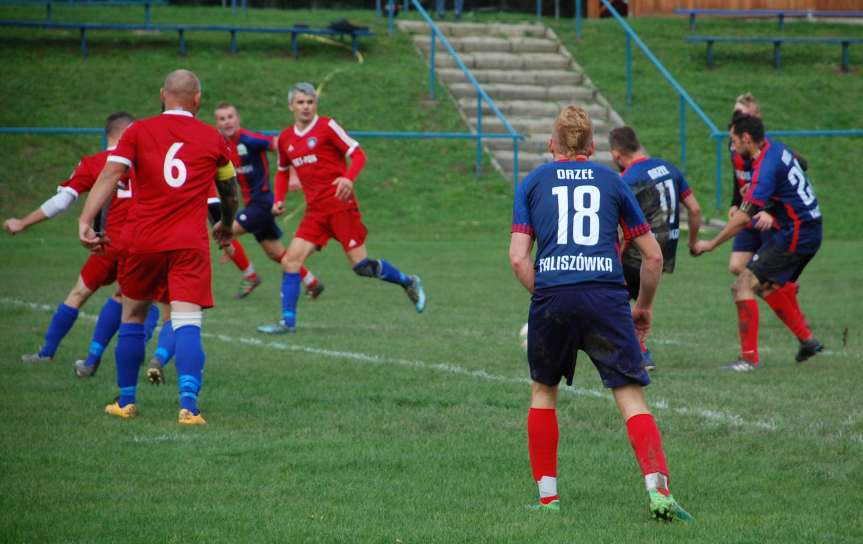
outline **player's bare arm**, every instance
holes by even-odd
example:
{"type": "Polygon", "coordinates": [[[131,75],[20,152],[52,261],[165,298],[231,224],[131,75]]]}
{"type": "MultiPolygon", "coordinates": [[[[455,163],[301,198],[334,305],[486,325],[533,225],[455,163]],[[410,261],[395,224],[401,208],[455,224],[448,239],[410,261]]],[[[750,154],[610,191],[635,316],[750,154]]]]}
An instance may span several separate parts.
{"type": "Polygon", "coordinates": [[[662,273],[663,259],[661,249],[653,234],[649,232],[631,240],[641,254],[640,287],[638,298],[632,309],[632,315],[637,335],[643,340],[649,335],[652,318],[652,306],[662,273]]]}
{"type": "Polygon", "coordinates": [[[535,271],[533,261],[531,257],[531,252],[533,244],[533,236],[524,233],[514,232],[511,236],[511,243],[509,251],[509,258],[511,266],[517,278],[520,282],[530,293],[534,293],[535,275],[535,271]]]}
{"type": "Polygon", "coordinates": [[[35,224],[42,222],[48,218],[40,207],[21,219],[15,218],[10,218],[4,221],[4,230],[9,234],[13,236],[25,230],[35,224]]]}
{"type": "Polygon", "coordinates": [[[230,162],[220,168],[217,174],[216,183],[217,190],[220,198],[220,204],[221,219],[213,227],[213,235],[217,242],[223,246],[228,244],[233,235],[233,225],[236,212],[238,208],[238,200],[236,192],[237,181],[233,166],[230,162]]]}
{"type": "Polygon", "coordinates": [[[118,183],[123,175],[128,171],[128,166],[118,162],[109,161],[105,165],[94,185],[90,191],[79,219],[79,239],[84,246],[94,251],[100,251],[102,247],[110,242],[105,235],[94,232],[93,223],[102,208],[115,191],[118,183]]]}
{"type": "Polygon", "coordinates": [[[698,202],[694,195],[690,194],[682,201],[687,210],[688,232],[688,246],[691,254],[697,241],[702,219],[702,213],[698,202]]]}
{"type": "Polygon", "coordinates": [[[713,250],[726,241],[732,238],[745,228],[757,211],[756,207],[750,203],[744,202],[740,209],[736,211],[729,221],[716,237],[711,240],[701,240],[697,241],[692,251],[693,256],[698,256],[702,254],[713,250]]]}

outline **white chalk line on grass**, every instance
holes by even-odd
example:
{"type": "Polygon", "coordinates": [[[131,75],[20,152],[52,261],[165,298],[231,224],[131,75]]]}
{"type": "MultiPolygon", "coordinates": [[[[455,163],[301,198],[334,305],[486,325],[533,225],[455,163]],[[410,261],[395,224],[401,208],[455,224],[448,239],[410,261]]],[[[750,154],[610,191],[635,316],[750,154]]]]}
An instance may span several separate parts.
{"type": "MultiPolygon", "coordinates": [[[[530,379],[503,376],[490,373],[484,370],[469,369],[453,363],[435,363],[390,357],[383,355],[306,346],[275,341],[265,341],[259,338],[247,337],[238,337],[213,333],[202,333],[202,337],[232,344],[239,344],[317,355],[333,359],[349,360],[357,363],[383,365],[393,365],[413,369],[434,371],[469,377],[492,382],[523,385],[530,385],[530,379]]],[[[723,411],[682,405],[674,405],[663,399],[654,399],[649,403],[652,408],[660,410],[669,410],[677,414],[687,416],[695,416],[708,421],[775,432],[781,427],[773,420],[748,420],[739,415],[723,411]]],[[[561,387],[563,394],[604,399],[613,401],[612,395],[606,391],[577,387],[561,387]]],[[[53,312],[54,308],[46,304],[37,303],[16,299],[0,297],[0,304],[22,307],[35,310],[53,312]]],[[[80,311],[79,316],[91,321],[96,321],[96,316],[80,311]]]]}

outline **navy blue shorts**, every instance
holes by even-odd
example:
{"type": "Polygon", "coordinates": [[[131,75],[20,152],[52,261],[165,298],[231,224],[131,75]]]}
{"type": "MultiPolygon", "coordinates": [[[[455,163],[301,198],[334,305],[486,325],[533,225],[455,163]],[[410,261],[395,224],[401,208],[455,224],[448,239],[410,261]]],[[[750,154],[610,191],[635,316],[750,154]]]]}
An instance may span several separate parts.
{"type": "Polygon", "coordinates": [[[781,286],[788,282],[795,282],[815,254],[808,254],[792,253],[771,242],[764,245],[753,257],[749,262],[747,266],[761,283],[766,284],[770,283],[781,286]]]}
{"type": "Polygon", "coordinates": [[[276,240],[281,239],[282,233],[269,207],[259,206],[254,205],[245,208],[238,213],[236,217],[237,222],[249,233],[253,234],[258,243],[265,240],[276,240]]]}
{"type": "Polygon", "coordinates": [[[528,361],[532,380],[550,386],[558,385],[565,375],[568,385],[572,385],[578,350],[584,351],[595,365],[605,386],[611,388],[632,384],[648,385],[650,380],[642,362],[642,354],[631,315],[628,292],[624,287],[607,284],[591,283],[542,289],[533,295],[528,322],[528,361]]]}
{"type": "Polygon", "coordinates": [[[746,227],[733,238],[732,252],[742,252],[755,253],[773,237],[774,231],[770,229],[766,231],[761,231],[754,228],[746,227]]]}

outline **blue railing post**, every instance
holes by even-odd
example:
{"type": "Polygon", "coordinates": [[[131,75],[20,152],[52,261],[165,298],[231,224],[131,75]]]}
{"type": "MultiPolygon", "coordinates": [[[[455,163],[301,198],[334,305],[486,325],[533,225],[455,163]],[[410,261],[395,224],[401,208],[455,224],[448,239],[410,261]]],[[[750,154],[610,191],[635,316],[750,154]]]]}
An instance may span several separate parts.
{"type": "Polygon", "coordinates": [[[721,209],[721,187],[722,165],[723,138],[721,133],[714,133],[713,135],[716,140],[716,161],[715,198],[716,212],[717,216],[720,215],[721,209]]]}
{"type": "Polygon", "coordinates": [[[50,1],[46,3],[46,21],[48,22],[52,22],[52,5],[50,1]]]}
{"type": "Polygon", "coordinates": [[[395,0],[388,0],[387,6],[388,26],[388,33],[391,38],[394,34],[394,18],[395,4],[395,0]]]}
{"type": "Polygon", "coordinates": [[[375,0],[376,15],[379,17],[382,16],[382,11],[381,0],[375,0]]]}
{"type": "Polygon", "coordinates": [[[536,14],[537,20],[540,20],[542,16],[542,0],[536,0],[536,14]]]}
{"type": "Polygon", "coordinates": [[[145,24],[149,25],[150,23],[151,25],[151,5],[148,1],[146,4],[145,2],[145,24]]]}
{"type": "Polygon", "coordinates": [[[404,0],[403,3],[403,10],[404,14],[407,14],[409,10],[410,0],[404,0]]]}
{"type": "Polygon", "coordinates": [[[633,102],[633,92],[632,55],[632,46],[630,34],[626,33],[626,78],[627,82],[626,93],[626,99],[627,105],[631,105],[633,102]]]}
{"type": "Polygon", "coordinates": [[[477,90],[477,115],[476,132],[477,136],[476,143],[476,161],[475,170],[476,176],[479,176],[481,172],[482,154],[482,112],[483,98],[478,88],[477,90]]]}
{"type": "Polygon", "coordinates": [[[581,39],[582,23],[581,6],[582,8],[582,0],[575,0],[575,29],[577,41],[581,39]]]}
{"type": "Polygon", "coordinates": [[[433,30],[431,33],[430,58],[429,90],[430,99],[435,99],[436,89],[436,46],[437,38],[435,33],[433,30]]]}
{"type": "Polygon", "coordinates": [[[517,187],[519,176],[520,171],[519,158],[519,141],[518,137],[514,136],[512,137],[513,145],[513,186],[514,192],[517,187]]]}
{"type": "Polygon", "coordinates": [[[686,153],[687,149],[686,126],[686,104],[683,95],[679,95],[679,116],[680,150],[680,170],[684,173],[686,173],[686,153]]]}

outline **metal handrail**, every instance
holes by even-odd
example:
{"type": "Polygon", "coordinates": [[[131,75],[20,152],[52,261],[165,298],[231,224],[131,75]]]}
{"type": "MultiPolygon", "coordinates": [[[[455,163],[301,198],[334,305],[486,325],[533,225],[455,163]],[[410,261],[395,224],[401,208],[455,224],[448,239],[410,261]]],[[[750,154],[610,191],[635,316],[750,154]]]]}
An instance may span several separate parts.
{"type": "MultiPolygon", "coordinates": [[[[431,40],[430,51],[429,96],[434,99],[436,92],[436,46],[438,39],[453,58],[457,66],[461,69],[468,81],[475,89],[477,96],[477,116],[475,137],[476,141],[476,159],[475,170],[478,176],[481,170],[482,156],[482,140],[490,135],[482,132],[483,103],[487,103],[491,111],[501,122],[507,133],[503,136],[512,140],[513,148],[513,186],[517,185],[519,173],[519,140],[523,139],[522,135],[516,131],[468,69],[441,30],[434,22],[418,0],[410,0],[414,7],[430,28],[431,40]]],[[[389,0],[387,6],[390,34],[394,32],[394,0],[389,0]]]]}

